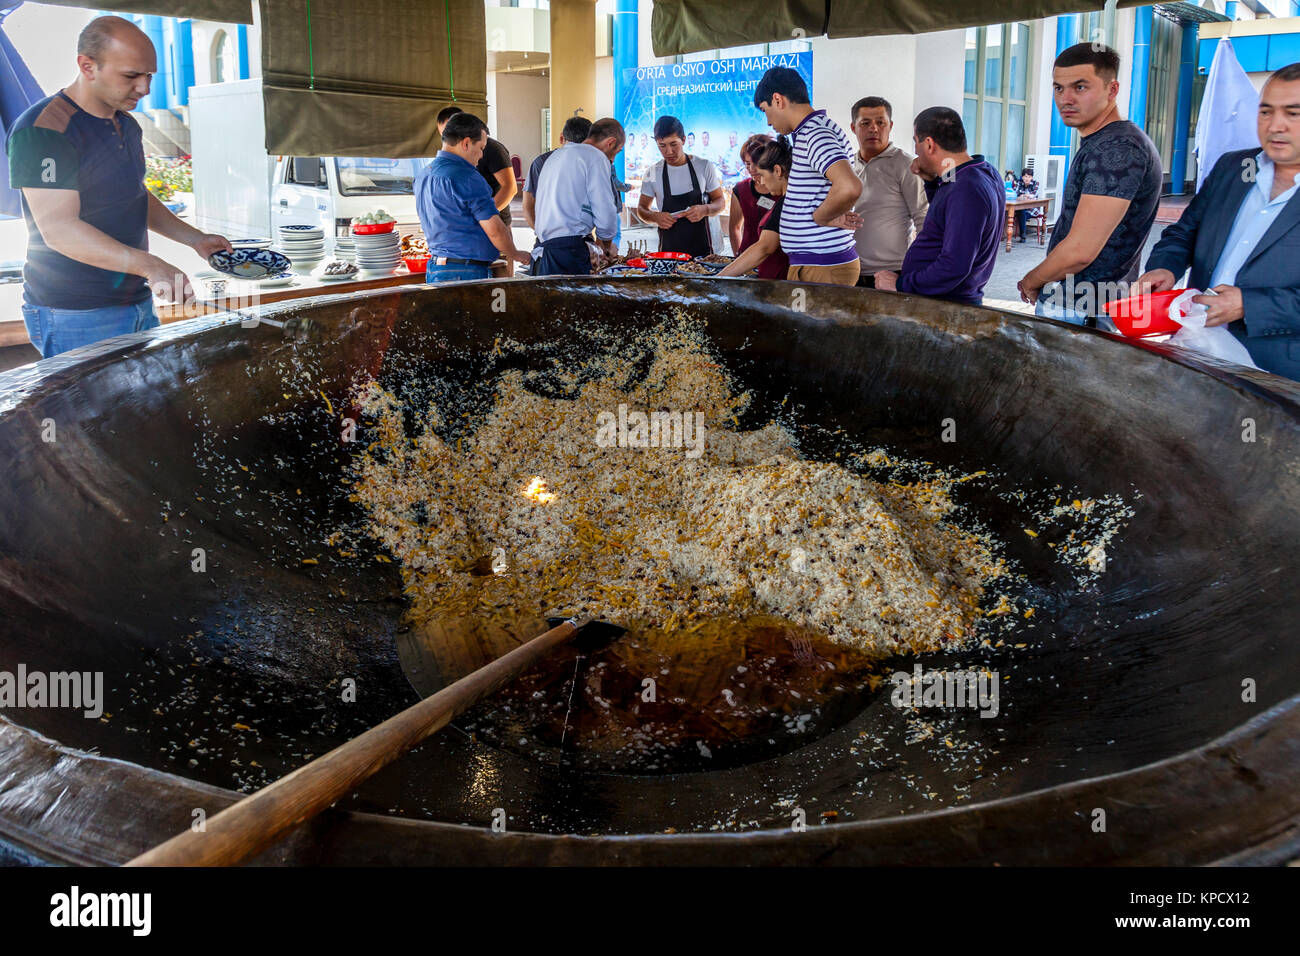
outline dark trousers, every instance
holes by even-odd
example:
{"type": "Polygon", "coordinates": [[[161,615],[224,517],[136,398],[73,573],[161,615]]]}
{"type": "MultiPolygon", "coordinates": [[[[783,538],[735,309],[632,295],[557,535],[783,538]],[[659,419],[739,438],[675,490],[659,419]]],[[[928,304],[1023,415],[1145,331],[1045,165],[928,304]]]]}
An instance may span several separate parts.
{"type": "Polygon", "coordinates": [[[531,276],[560,275],[591,275],[591,260],[585,236],[556,237],[541,244],[541,255],[532,261],[531,276]]]}
{"type": "Polygon", "coordinates": [[[875,283],[874,274],[867,274],[863,273],[859,278],[856,285],[858,287],[875,289],[875,283]]]}
{"type": "Polygon", "coordinates": [[[1300,336],[1295,335],[1259,336],[1251,338],[1236,330],[1240,323],[1234,323],[1229,328],[1237,339],[1247,347],[1253,361],[1260,369],[1300,382],[1300,336]]]}

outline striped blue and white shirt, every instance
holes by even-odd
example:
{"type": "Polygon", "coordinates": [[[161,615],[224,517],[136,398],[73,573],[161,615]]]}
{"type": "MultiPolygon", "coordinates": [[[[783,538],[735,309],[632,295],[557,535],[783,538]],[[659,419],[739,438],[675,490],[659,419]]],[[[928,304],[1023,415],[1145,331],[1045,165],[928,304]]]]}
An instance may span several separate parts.
{"type": "Polygon", "coordinates": [[[828,118],[824,110],[817,110],[805,117],[792,133],[792,162],[780,223],[780,243],[792,266],[805,265],[835,265],[851,262],[858,258],[854,231],[817,225],[812,215],[827,197],[831,185],[825,173],[837,161],[850,161],[851,153],[847,137],[838,125],[828,118]]]}

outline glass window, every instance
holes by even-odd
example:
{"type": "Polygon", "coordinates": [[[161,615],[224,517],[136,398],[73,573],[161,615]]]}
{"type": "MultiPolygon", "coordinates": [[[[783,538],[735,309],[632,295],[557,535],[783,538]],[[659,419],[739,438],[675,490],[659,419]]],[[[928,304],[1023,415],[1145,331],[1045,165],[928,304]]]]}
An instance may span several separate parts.
{"type": "Polygon", "coordinates": [[[396,159],[339,157],[335,161],[341,194],[346,196],[367,195],[412,195],[415,177],[431,161],[427,159],[396,159]]]}
{"type": "Polygon", "coordinates": [[[964,92],[968,94],[977,94],[978,40],[979,30],[975,28],[967,28],[965,39],[965,69],[964,92]]]}
{"type": "Polygon", "coordinates": [[[1173,120],[1177,98],[1176,87],[1181,38],[1179,24],[1157,13],[1153,20],[1148,81],[1147,111],[1144,128],[1158,149],[1165,169],[1171,166],[1173,146],[1173,120]]]}
{"type": "Polygon", "coordinates": [[[1028,76],[1030,53],[1031,27],[1023,22],[970,29],[966,31],[965,95],[963,99],[962,113],[970,150],[983,154],[987,161],[1002,171],[1009,168],[1019,169],[1023,160],[1028,101],[1028,76]]]}
{"type": "Polygon", "coordinates": [[[1000,96],[1003,88],[1003,45],[1002,41],[1003,27],[999,26],[994,26],[986,28],[984,64],[984,84],[983,91],[986,96],[1000,96]]]}
{"type": "Polygon", "coordinates": [[[1007,133],[1005,157],[1005,168],[1014,170],[1017,176],[1024,167],[1025,105],[1011,104],[1008,108],[1009,112],[1007,126],[1007,133]]]}
{"type": "Polygon", "coordinates": [[[983,106],[981,134],[978,140],[980,153],[1001,172],[1005,165],[1001,160],[1002,116],[1003,108],[1001,103],[996,101],[986,101],[983,106]]]}
{"type": "Polygon", "coordinates": [[[1029,28],[1026,23],[1010,24],[1010,65],[1009,76],[1010,80],[1009,95],[1012,99],[1025,100],[1026,93],[1029,51],[1029,28]]]}
{"type": "Polygon", "coordinates": [[[295,157],[292,161],[286,164],[286,182],[312,186],[316,188],[327,188],[326,173],[323,159],[316,157],[295,157]],[[316,165],[316,171],[317,181],[311,181],[311,166],[314,161],[316,165]],[[299,164],[306,171],[300,180],[297,175],[299,164]]]}
{"type": "Polygon", "coordinates": [[[228,37],[225,31],[219,31],[213,48],[212,79],[214,83],[222,83],[231,78],[226,75],[226,58],[228,45],[228,37]]]}

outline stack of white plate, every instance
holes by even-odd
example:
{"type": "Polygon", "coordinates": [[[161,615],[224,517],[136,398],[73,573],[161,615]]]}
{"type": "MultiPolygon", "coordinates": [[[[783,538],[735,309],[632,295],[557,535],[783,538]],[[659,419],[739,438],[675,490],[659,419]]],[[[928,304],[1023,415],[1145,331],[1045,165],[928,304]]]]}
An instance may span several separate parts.
{"type": "Polygon", "coordinates": [[[335,237],[334,254],[334,258],[355,263],[356,255],[356,249],[353,236],[348,235],[335,237]]]}
{"type": "Polygon", "coordinates": [[[396,231],[371,235],[354,235],[353,240],[355,245],[356,255],[355,261],[360,270],[373,273],[392,273],[401,262],[400,247],[400,237],[396,231]]]}
{"type": "Polygon", "coordinates": [[[325,257],[325,243],[323,230],[319,227],[306,225],[288,225],[279,227],[279,249],[290,259],[294,272],[310,273],[325,257]]]}

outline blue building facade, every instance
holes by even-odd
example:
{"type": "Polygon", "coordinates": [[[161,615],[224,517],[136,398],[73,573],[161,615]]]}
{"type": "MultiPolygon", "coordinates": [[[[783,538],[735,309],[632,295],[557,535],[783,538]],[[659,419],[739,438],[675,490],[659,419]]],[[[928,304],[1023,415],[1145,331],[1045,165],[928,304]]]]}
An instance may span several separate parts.
{"type": "Polygon", "coordinates": [[[212,37],[204,33],[201,39],[196,33],[193,19],[128,13],[127,17],[150,37],[156,49],[158,69],[149,95],[137,105],[137,110],[177,109],[188,105],[190,92],[200,77],[207,82],[220,82],[250,78],[249,27],[242,24],[223,24],[212,37]]]}

